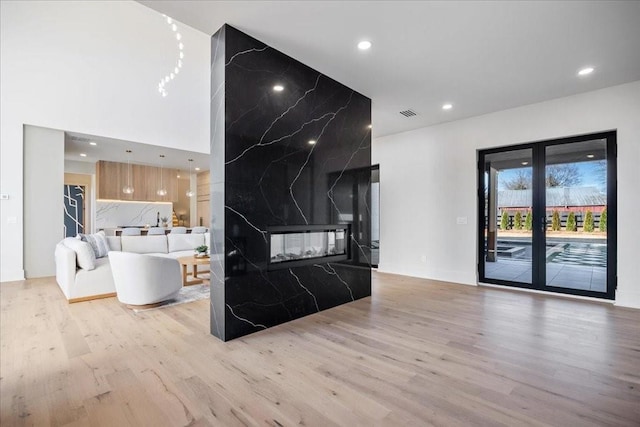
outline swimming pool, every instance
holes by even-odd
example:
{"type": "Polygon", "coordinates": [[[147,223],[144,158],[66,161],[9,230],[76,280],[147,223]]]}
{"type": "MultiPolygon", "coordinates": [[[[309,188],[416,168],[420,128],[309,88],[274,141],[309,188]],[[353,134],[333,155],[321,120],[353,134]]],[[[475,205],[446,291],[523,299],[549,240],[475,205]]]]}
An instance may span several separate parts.
{"type": "MultiPolygon", "coordinates": [[[[569,265],[600,267],[606,268],[607,264],[607,244],[595,242],[584,242],[569,240],[555,240],[547,242],[546,246],[547,250],[546,259],[547,263],[553,263],[569,265]]],[[[498,258],[516,259],[526,261],[531,261],[532,257],[531,246],[531,241],[505,240],[498,240],[498,258]]]]}

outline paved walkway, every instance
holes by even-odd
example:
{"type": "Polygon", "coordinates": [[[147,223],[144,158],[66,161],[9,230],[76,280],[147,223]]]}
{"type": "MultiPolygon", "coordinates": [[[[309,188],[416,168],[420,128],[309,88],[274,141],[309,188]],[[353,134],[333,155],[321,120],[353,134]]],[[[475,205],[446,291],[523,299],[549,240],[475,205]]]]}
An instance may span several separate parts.
{"type": "MultiPolygon", "coordinates": [[[[547,286],[594,291],[601,292],[606,292],[606,267],[579,265],[571,265],[554,262],[547,262],[547,278],[546,282],[547,286]]],[[[489,262],[485,263],[485,277],[489,278],[505,280],[526,283],[531,283],[532,279],[532,265],[530,261],[499,258],[497,262],[489,262]]]]}

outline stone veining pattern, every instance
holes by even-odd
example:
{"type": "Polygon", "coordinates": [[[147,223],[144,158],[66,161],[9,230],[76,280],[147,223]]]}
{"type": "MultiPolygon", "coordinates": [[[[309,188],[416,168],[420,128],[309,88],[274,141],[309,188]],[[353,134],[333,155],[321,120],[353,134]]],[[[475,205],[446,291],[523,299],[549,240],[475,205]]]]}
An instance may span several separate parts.
{"type": "Polygon", "coordinates": [[[159,211],[159,216],[171,218],[172,214],[172,203],[126,202],[96,201],[96,229],[135,225],[140,226],[148,225],[155,226],[159,211]]]}
{"type": "Polygon", "coordinates": [[[371,164],[370,99],[226,24],[212,39],[212,156],[223,153],[223,159],[212,160],[212,168],[224,169],[212,181],[212,251],[224,255],[224,265],[212,266],[212,325],[212,333],[227,340],[370,295],[371,289],[370,250],[370,170],[371,164]],[[269,227],[318,225],[350,224],[350,260],[329,263],[316,258],[307,265],[271,270],[269,266],[269,227]],[[216,291],[219,298],[224,298],[224,305],[214,302],[216,291]],[[215,205],[215,200],[224,201],[223,210],[215,205]],[[224,336],[219,332],[224,321],[224,336]],[[283,86],[281,91],[274,90],[274,86],[283,86]]]}

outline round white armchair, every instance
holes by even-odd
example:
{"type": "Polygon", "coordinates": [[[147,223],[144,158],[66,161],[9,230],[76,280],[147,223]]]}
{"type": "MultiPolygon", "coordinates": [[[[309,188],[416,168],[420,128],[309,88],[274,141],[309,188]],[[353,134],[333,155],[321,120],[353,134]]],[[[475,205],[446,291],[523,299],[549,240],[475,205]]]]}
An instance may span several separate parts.
{"type": "Polygon", "coordinates": [[[108,254],[118,299],[122,303],[130,305],[145,305],[158,303],[175,297],[182,287],[182,277],[179,263],[176,259],[135,253],[112,251],[108,254]]]}

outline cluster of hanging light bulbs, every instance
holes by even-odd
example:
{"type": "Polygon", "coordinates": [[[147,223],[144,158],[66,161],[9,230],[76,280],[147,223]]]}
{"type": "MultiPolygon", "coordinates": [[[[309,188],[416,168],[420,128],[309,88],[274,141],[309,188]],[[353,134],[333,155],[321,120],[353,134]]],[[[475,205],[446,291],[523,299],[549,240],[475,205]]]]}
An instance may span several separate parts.
{"type": "Polygon", "coordinates": [[[161,154],[159,155],[160,159],[160,186],[156,193],[159,196],[165,196],[167,193],[167,191],[163,184],[163,171],[164,155],[161,154]]]}
{"type": "Polygon", "coordinates": [[[131,184],[131,164],[130,162],[132,150],[126,150],[127,156],[127,182],[123,188],[122,190],[124,194],[128,194],[129,195],[134,193],[134,188],[131,184]]]}
{"type": "Polygon", "coordinates": [[[183,65],[182,61],[184,58],[184,46],[181,40],[182,36],[178,31],[177,25],[172,18],[167,16],[163,14],[162,16],[165,18],[168,25],[171,30],[175,35],[177,41],[178,53],[178,58],[173,70],[166,75],[160,79],[158,86],[158,90],[162,97],[166,97],[167,95],[166,85],[178,75],[183,65]]]}
{"type": "MultiPolygon", "coordinates": [[[[134,193],[134,188],[131,183],[131,177],[132,173],[131,166],[131,158],[132,150],[126,150],[127,158],[127,180],[125,184],[122,189],[122,192],[125,194],[130,195],[134,193]]],[[[164,185],[163,173],[164,169],[164,163],[165,155],[161,154],[159,155],[160,161],[160,173],[159,186],[156,192],[157,195],[163,197],[169,193],[164,185]]],[[[186,192],[186,197],[192,197],[196,194],[191,188],[191,176],[193,171],[192,164],[194,160],[190,158],[188,159],[189,165],[189,179],[190,183],[189,187],[186,192]]],[[[196,170],[200,170],[197,167],[196,170]]]]}
{"type": "Polygon", "coordinates": [[[192,165],[193,159],[188,159],[189,165],[189,178],[190,182],[189,187],[186,193],[186,196],[188,197],[192,197],[196,194],[192,191],[191,186],[191,181],[192,169],[192,165]]]}

